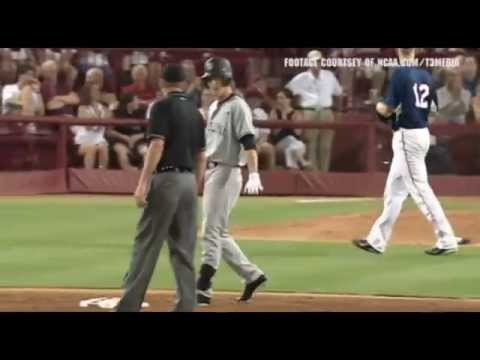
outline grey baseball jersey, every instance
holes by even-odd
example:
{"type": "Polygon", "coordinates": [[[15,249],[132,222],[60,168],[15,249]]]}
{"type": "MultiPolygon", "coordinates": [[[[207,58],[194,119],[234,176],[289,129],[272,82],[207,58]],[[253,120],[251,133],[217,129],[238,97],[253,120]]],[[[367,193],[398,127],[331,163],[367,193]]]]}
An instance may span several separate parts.
{"type": "Polygon", "coordinates": [[[252,115],[251,111],[246,101],[237,95],[233,95],[221,102],[217,100],[212,103],[209,109],[208,120],[206,131],[206,154],[210,162],[211,161],[233,166],[241,165],[245,165],[246,161],[245,153],[239,140],[244,136],[250,134],[255,134],[255,130],[253,126],[252,115]]]}

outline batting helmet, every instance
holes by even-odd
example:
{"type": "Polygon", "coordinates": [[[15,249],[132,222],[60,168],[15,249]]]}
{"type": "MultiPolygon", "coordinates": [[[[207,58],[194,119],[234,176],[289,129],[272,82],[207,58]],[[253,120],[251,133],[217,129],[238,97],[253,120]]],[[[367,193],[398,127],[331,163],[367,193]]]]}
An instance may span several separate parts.
{"type": "Polygon", "coordinates": [[[229,60],[225,58],[209,58],[204,65],[204,74],[201,76],[204,82],[211,78],[219,78],[225,80],[233,80],[233,72],[231,64],[229,60]]]}

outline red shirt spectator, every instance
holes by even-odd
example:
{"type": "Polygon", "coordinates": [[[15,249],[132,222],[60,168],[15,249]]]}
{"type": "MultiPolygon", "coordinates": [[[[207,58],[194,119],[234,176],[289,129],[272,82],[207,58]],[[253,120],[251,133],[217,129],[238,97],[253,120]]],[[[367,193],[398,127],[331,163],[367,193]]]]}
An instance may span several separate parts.
{"type": "Polygon", "coordinates": [[[122,92],[125,94],[129,93],[133,93],[134,94],[141,100],[149,102],[153,101],[156,97],[156,90],[152,87],[147,85],[135,83],[132,84],[127,86],[123,88],[122,92]]]}
{"type": "Polygon", "coordinates": [[[137,96],[138,99],[142,101],[145,108],[149,106],[147,105],[156,98],[156,89],[149,85],[147,81],[148,77],[148,72],[147,68],[143,65],[135,65],[132,70],[132,74],[133,84],[123,87],[122,93],[132,93],[137,96]]]}

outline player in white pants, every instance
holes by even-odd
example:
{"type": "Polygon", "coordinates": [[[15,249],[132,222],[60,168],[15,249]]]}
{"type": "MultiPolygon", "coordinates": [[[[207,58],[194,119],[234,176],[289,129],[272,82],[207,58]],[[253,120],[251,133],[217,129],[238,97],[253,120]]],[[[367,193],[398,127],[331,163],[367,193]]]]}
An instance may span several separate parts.
{"type": "Polygon", "coordinates": [[[197,305],[209,305],[212,297],[212,280],[219,267],[222,258],[244,281],[245,286],[239,301],[246,302],[250,300],[258,287],[265,283],[267,279],[263,271],[249,260],[229,233],[229,217],[240,195],[242,187],[242,179],[241,166],[248,164],[249,177],[245,187],[245,192],[249,194],[258,194],[263,189],[258,172],[258,162],[251,110],[245,101],[233,92],[232,83],[232,69],[228,60],[223,58],[211,58],[205,62],[205,73],[202,78],[217,99],[211,104],[208,114],[206,132],[206,154],[208,161],[203,194],[203,243],[202,262],[197,283],[197,305]]]}
{"type": "Polygon", "coordinates": [[[377,114],[385,120],[394,117],[393,122],[394,135],[392,140],[393,158],[384,193],[384,210],[371,229],[366,239],[354,240],[354,245],[364,250],[379,254],[384,252],[390,239],[393,227],[401,211],[404,200],[410,194],[418,207],[432,225],[438,241],[433,248],[426,251],[427,255],[441,255],[456,252],[459,244],[468,244],[470,240],[460,238],[455,236],[454,232],[438,200],[429,184],[425,160],[430,144],[430,134],[428,128],[428,116],[432,103],[436,103],[432,86],[433,80],[430,74],[426,70],[411,66],[416,55],[413,48],[399,50],[399,57],[407,66],[401,66],[393,75],[385,101],[377,104],[377,114]],[[394,112],[399,108],[399,113],[394,112]]]}

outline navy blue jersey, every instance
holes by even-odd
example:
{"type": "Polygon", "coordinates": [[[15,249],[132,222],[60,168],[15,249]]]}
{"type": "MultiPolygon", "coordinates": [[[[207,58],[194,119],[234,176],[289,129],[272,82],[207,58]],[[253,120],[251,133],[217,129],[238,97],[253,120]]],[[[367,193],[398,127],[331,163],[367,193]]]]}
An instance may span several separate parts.
{"type": "Polygon", "coordinates": [[[394,129],[397,128],[413,129],[424,128],[428,126],[428,118],[431,108],[432,102],[437,103],[433,83],[433,79],[430,73],[424,69],[413,67],[405,66],[397,69],[394,73],[390,82],[385,102],[388,107],[395,109],[400,105],[400,110],[396,118],[394,129]]]}

